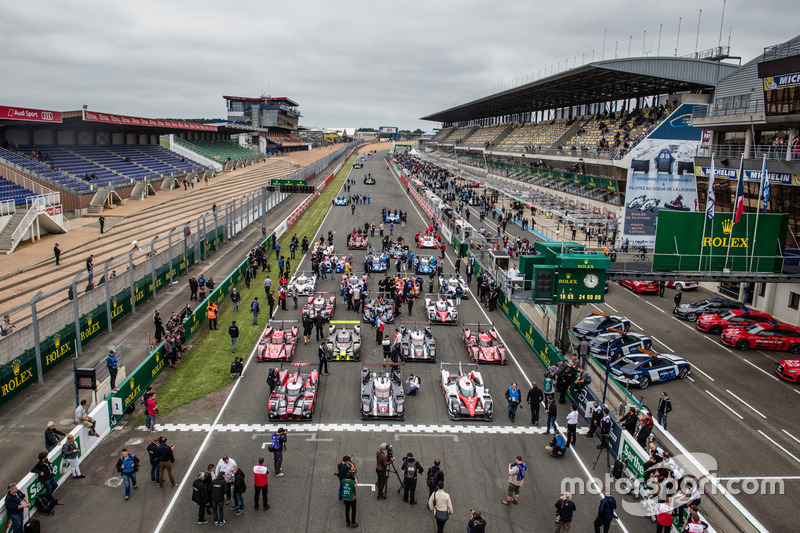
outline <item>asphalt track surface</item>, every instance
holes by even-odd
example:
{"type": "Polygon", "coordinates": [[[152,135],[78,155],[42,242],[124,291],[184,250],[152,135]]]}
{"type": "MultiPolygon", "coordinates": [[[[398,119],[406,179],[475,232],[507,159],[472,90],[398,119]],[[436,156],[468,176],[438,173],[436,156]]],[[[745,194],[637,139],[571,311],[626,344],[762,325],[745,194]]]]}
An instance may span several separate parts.
{"type": "MultiPolygon", "coordinates": [[[[141,509],[139,523],[123,530],[178,532],[207,526],[196,525],[197,507],[191,500],[191,484],[198,472],[227,453],[246,470],[245,513],[236,517],[226,505],[227,527],[312,532],[344,530],[343,506],[337,499],[336,465],[344,454],[353,454],[358,470],[358,518],[362,531],[435,530],[432,514],[425,507],[424,473],[418,483],[416,507],[403,503],[397,492],[400,483],[393,473],[389,479],[388,502],[376,500],[374,462],[375,453],[382,442],[391,443],[398,458],[411,451],[426,469],[439,457],[445,474],[445,489],[451,494],[455,512],[445,530],[462,530],[469,518],[469,508],[481,509],[492,531],[531,531],[551,528],[563,478],[587,478],[590,474],[602,476],[607,471],[604,456],[593,473],[597,441],[579,435],[577,446],[560,460],[549,457],[543,448],[550,440],[541,427],[532,429],[527,404],[512,425],[506,415],[505,389],[515,380],[526,395],[528,387],[525,377],[541,381],[542,367],[499,310],[487,317],[472,297],[459,307],[462,322],[494,322],[514,357],[507,366],[480,366],[495,401],[495,416],[492,422],[450,422],[439,383],[439,364],[410,363],[401,367],[405,378],[410,371],[422,377],[420,395],[407,398],[404,422],[363,422],[360,418],[360,362],[330,362],[330,375],[321,377],[319,402],[312,422],[280,423],[290,431],[283,463],[284,477],[269,476],[270,511],[253,510],[252,467],[262,455],[272,471],[272,456],[265,448],[277,424],[268,422],[266,405],[268,364],[250,359],[243,377],[238,380],[221,410],[160,427],[176,446],[178,488],[170,491],[167,483],[159,495],[164,504],[141,509]],[[519,453],[529,465],[518,505],[502,506],[507,486],[507,465],[519,453]]],[[[332,207],[320,231],[336,230],[336,251],[345,254],[345,235],[354,227],[378,221],[382,206],[409,210],[408,227],[394,231],[409,240],[426,225],[379,155],[351,174],[357,180],[350,193],[370,193],[371,205],[359,205],[352,216],[349,207],[332,207]],[[360,177],[370,171],[378,180],[377,186],[363,185],[360,177]]],[[[434,326],[439,361],[469,363],[459,327],[434,326]]],[[[575,495],[574,531],[590,530],[600,498],[588,491],[575,495]]],[[[380,362],[383,355],[370,326],[363,325],[363,362],[380,362]]],[[[613,530],[638,531],[652,528],[649,520],[625,514],[619,497],[621,522],[613,530]]],[[[293,362],[317,363],[317,344],[299,345],[293,362]]],[[[403,320],[424,321],[424,305],[417,301],[409,318],[406,307],[389,332],[403,320]]],[[[360,314],[347,311],[339,296],[334,320],[360,320],[360,314]]],[[[293,310],[289,300],[286,311],[276,311],[275,319],[299,320],[300,310],[293,310]]],[[[318,282],[318,288],[338,295],[338,278],[318,282]]],[[[567,406],[559,406],[559,422],[563,424],[567,406]]],[[[452,250],[448,250],[446,272],[451,271],[452,250]]],[[[136,507],[130,506],[123,515],[130,516],[136,507]]],[[[250,347],[240,346],[238,352],[244,355],[250,347]]],[[[143,469],[140,474],[140,486],[147,476],[143,469]]],[[[299,268],[309,269],[307,257],[299,268]]],[[[371,279],[370,288],[375,289],[378,281],[371,279]]]]}
{"type": "MultiPolygon", "coordinates": [[[[593,311],[626,316],[632,320],[632,331],[647,334],[653,341],[653,349],[662,353],[675,354],[688,360],[692,366],[691,378],[652,385],[646,390],[632,390],[633,394],[644,397],[644,403],[653,409],[657,407],[660,391],[667,391],[675,410],[669,415],[668,429],[689,452],[709,455],[709,462],[704,461],[705,466],[733,490],[743,490],[735,497],[770,531],[787,530],[793,524],[796,495],[800,489],[800,412],[796,407],[800,401],[800,387],[777,378],[775,367],[781,359],[793,357],[787,352],[768,350],[739,350],[722,345],[717,336],[698,331],[693,323],[672,316],[674,289],[667,288],[662,299],[656,294],[637,294],[612,281],[604,304],[580,306],[572,312],[573,325],[593,311]],[[769,484],[778,481],[784,483],[783,494],[772,493],[769,484]],[[754,484],[765,485],[764,495],[754,484]]],[[[681,302],[686,303],[720,296],[715,291],[701,286],[698,290],[685,291],[681,302]]],[[[470,220],[474,227],[484,227],[495,235],[498,227],[489,215],[480,223],[477,208],[472,207],[470,220]]],[[[533,234],[510,222],[506,228],[508,233],[535,240],[533,234]]]]}

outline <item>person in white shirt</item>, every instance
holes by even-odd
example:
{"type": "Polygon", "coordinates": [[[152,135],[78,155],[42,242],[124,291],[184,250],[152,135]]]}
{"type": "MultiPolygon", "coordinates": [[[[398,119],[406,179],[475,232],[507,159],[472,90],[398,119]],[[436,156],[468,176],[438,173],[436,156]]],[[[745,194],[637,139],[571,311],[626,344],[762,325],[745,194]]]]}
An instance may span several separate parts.
{"type": "Polygon", "coordinates": [[[82,424],[89,429],[89,435],[97,437],[98,435],[95,429],[96,421],[91,417],[87,413],[85,407],[88,400],[82,399],[79,406],[75,409],[75,423],[82,424]]]}
{"type": "Polygon", "coordinates": [[[566,415],[567,427],[567,441],[566,445],[567,449],[571,444],[576,444],[576,431],[579,418],[579,413],[575,404],[572,404],[570,412],[566,415]]]}
{"type": "Polygon", "coordinates": [[[419,389],[420,385],[420,379],[412,373],[409,376],[406,381],[410,385],[408,390],[407,395],[416,395],[419,389]]]}
{"type": "Polygon", "coordinates": [[[215,469],[215,477],[219,477],[221,473],[228,484],[228,489],[226,495],[226,504],[230,504],[231,494],[231,486],[233,482],[233,474],[232,469],[235,465],[238,467],[237,463],[226,455],[224,455],[218,463],[215,469]]]}

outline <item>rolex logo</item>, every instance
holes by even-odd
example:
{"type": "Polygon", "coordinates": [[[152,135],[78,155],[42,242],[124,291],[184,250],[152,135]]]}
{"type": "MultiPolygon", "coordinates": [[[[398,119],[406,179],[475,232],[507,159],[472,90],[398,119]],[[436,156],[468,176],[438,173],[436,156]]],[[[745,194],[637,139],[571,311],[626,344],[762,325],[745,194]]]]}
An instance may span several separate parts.
{"type": "Polygon", "coordinates": [[[118,298],[114,297],[112,299],[112,307],[116,308],[117,306],[117,299],[118,298]]]}
{"type": "Polygon", "coordinates": [[[567,273],[566,278],[569,279],[571,278],[571,273],[567,273]]]}
{"type": "Polygon", "coordinates": [[[19,375],[20,371],[21,362],[20,359],[15,359],[12,363],[12,367],[14,375],[17,376],[19,375]]]}
{"type": "Polygon", "coordinates": [[[722,220],[722,225],[723,233],[726,234],[730,234],[731,232],[732,226],[733,224],[732,219],[722,220]]]}
{"type": "Polygon", "coordinates": [[[56,334],[53,336],[55,347],[58,348],[60,344],[60,334],[56,334]]]}
{"type": "Polygon", "coordinates": [[[91,326],[93,319],[92,313],[88,313],[87,316],[87,324],[91,326]]]}

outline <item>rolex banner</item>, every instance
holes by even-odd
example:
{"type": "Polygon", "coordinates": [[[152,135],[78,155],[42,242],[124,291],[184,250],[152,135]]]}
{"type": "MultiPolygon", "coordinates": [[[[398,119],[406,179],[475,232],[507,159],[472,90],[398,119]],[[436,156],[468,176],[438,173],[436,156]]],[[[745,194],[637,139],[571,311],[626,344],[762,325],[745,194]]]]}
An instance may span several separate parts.
{"type": "Polygon", "coordinates": [[[738,223],[732,224],[732,213],[716,213],[713,220],[704,221],[704,213],[688,213],[663,211],[658,214],[658,220],[655,245],[654,269],[684,271],[721,271],[726,268],[734,272],[781,272],[788,227],[788,214],[761,214],[758,218],[758,230],[756,235],[756,214],[744,214],[738,223]]]}

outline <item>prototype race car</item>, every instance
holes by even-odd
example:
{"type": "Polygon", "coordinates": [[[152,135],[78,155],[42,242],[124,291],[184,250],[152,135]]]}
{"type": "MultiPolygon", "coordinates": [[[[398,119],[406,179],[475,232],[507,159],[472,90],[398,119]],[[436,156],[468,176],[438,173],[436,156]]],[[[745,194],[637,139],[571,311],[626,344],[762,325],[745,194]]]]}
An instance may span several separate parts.
{"type": "Polygon", "coordinates": [[[394,304],[392,300],[381,296],[369,299],[365,302],[363,310],[363,322],[375,325],[375,319],[379,314],[384,323],[390,323],[394,322],[395,315],[394,310],[394,304]]]}
{"type": "Polygon", "coordinates": [[[796,383],[800,383],[800,359],[785,359],[780,361],[776,367],[776,373],[784,380],[796,383]]]}
{"type": "Polygon", "coordinates": [[[409,248],[406,244],[399,242],[393,243],[387,248],[386,252],[389,258],[397,259],[404,255],[406,255],[409,249],[409,248]]]}
{"type": "Polygon", "coordinates": [[[363,168],[363,163],[359,162],[355,162],[357,163],[354,163],[352,168],[355,169],[359,169],[363,168]]]}
{"type": "Polygon", "coordinates": [[[379,255],[373,255],[367,264],[370,272],[386,272],[388,269],[388,258],[387,254],[383,254],[379,255]]]}
{"type": "Polygon", "coordinates": [[[399,223],[401,220],[400,215],[396,213],[385,213],[383,216],[383,222],[386,223],[394,222],[395,223],[399,223]]]}
{"type": "Polygon", "coordinates": [[[319,248],[322,247],[322,253],[323,257],[327,257],[333,255],[335,252],[335,247],[333,244],[329,245],[326,245],[318,241],[314,242],[311,248],[311,256],[316,255],[319,248]]]}
{"type": "Polygon", "coordinates": [[[800,354],[800,328],[793,326],[772,322],[761,324],[754,324],[745,328],[735,327],[725,329],[720,336],[721,343],[743,350],[751,348],[760,349],[786,350],[793,354],[800,354]]]}
{"type": "Polygon", "coordinates": [[[726,313],[714,314],[705,314],[698,317],[695,323],[698,330],[717,335],[721,334],[727,327],[746,327],[752,324],[759,323],[766,323],[775,322],[773,318],[770,314],[756,311],[751,311],[743,308],[730,310],[726,313]]]}
{"type": "Polygon", "coordinates": [[[352,288],[360,287],[362,290],[366,288],[369,279],[367,275],[358,276],[352,272],[349,277],[346,274],[342,276],[342,286],[346,285],[352,288]]]}
{"type": "Polygon", "coordinates": [[[630,321],[624,317],[593,312],[573,327],[573,331],[579,336],[586,336],[588,340],[611,329],[621,330],[627,332],[630,328],[630,321]]]}
{"type": "Polygon", "coordinates": [[[421,235],[417,242],[419,248],[438,248],[439,242],[438,244],[437,240],[434,235],[421,235]]]}
{"type": "Polygon", "coordinates": [[[743,307],[741,302],[719,297],[703,300],[693,303],[683,303],[673,310],[673,314],[679,318],[694,322],[701,314],[707,314],[723,312],[732,309],[738,309],[743,307]]]}
{"type": "Polygon", "coordinates": [[[627,355],[641,349],[648,350],[652,347],[652,342],[650,338],[644,335],[636,333],[611,331],[606,333],[601,334],[592,339],[589,344],[589,351],[597,359],[601,361],[606,361],[609,357],[612,362],[624,355],[627,355]]]}
{"type": "Polygon", "coordinates": [[[313,295],[316,284],[316,275],[303,272],[301,272],[292,277],[288,286],[290,291],[296,287],[300,296],[308,296],[313,295]]]}
{"type": "Polygon", "coordinates": [[[491,324],[465,324],[465,326],[477,326],[477,330],[469,327],[464,327],[463,333],[462,337],[466,345],[468,353],[473,362],[478,363],[489,363],[506,364],[506,348],[500,340],[496,330],[491,324]]]}
{"type": "Polygon", "coordinates": [[[340,273],[345,271],[345,264],[347,261],[347,257],[343,255],[340,256],[336,255],[329,256],[325,256],[321,262],[320,267],[326,272],[333,272],[340,273]]]}
{"type": "Polygon", "coordinates": [[[621,358],[610,366],[610,372],[618,381],[627,385],[633,385],[645,390],[652,383],[677,379],[684,379],[690,374],[691,368],[689,362],[682,358],[671,354],[657,354],[653,352],[635,353],[621,358]]]}
{"type": "Polygon", "coordinates": [[[458,312],[452,299],[437,299],[425,298],[426,312],[430,323],[435,324],[448,324],[455,325],[458,321],[458,312]]]}
{"type": "Polygon", "coordinates": [[[359,233],[354,234],[350,233],[347,240],[347,245],[348,249],[367,249],[368,243],[368,238],[365,234],[359,233]]]}
{"type": "Polygon", "coordinates": [[[347,361],[360,360],[361,343],[360,330],[360,325],[354,325],[352,329],[346,328],[341,328],[331,325],[329,328],[329,333],[326,345],[326,355],[328,360],[345,360],[347,361]]]}
{"type": "Polygon", "coordinates": [[[428,255],[418,256],[420,255],[414,257],[413,261],[413,265],[416,273],[423,274],[429,274],[435,271],[437,266],[437,259],[432,256],[428,255]]]}
{"type": "Polygon", "coordinates": [[[404,420],[405,396],[400,368],[394,368],[390,370],[383,370],[383,364],[375,363],[372,370],[366,365],[362,367],[361,378],[361,419],[389,419],[404,420]]]}
{"type": "Polygon", "coordinates": [[[330,321],[332,315],[335,309],[336,301],[336,297],[334,296],[327,297],[323,296],[325,293],[318,293],[309,297],[307,304],[304,305],[302,311],[302,316],[304,317],[308,316],[313,319],[319,314],[321,314],[324,321],[330,321]]]}
{"type": "Polygon", "coordinates": [[[461,299],[468,299],[469,295],[468,286],[461,274],[453,273],[446,276],[440,276],[439,281],[440,293],[446,298],[454,298],[460,294],[461,299]]]}
{"type": "Polygon", "coordinates": [[[660,288],[659,287],[659,283],[654,281],[630,280],[620,280],[619,284],[637,293],[648,293],[646,292],[658,293],[660,288]]]}
{"type": "Polygon", "coordinates": [[[348,205],[349,201],[346,197],[339,196],[332,198],[332,204],[336,206],[344,206],[348,205]]]}
{"type": "Polygon", "coordinates": [[[368,185],[372,185],[376,183],[376,182],[375,178],[370,176],[371,177],[364,177],[363,183],[368,185]]]}
{"type": "Polygon", "coordinates": [[[301,372],[301,368],[308,367],[308,363],[296,363],[291,365],[293,370],[281,368],[278,383],[268,398],[268,419],[273,420],[311,420],[316,403],[316,398],[319,386],[319,371],[315,369],[308,372],[301,372]]]}
{"type": "Polygon", "coordinates": [[[493,403],[489,391],[486,387],[476,364],[448,363],[441,363],[441,384],[450,419],[455,420],[491,420],[493,413],[493,403]]]}
{"type": "Polygon", "coordinates": [[[298,333],[298,326],[293,326],[288,329],[284,329],[284,321],[280,321],[280,327],[274,326],[273,321],[269,321],[257,345],[257,362],[270,361],[291,361],[295,351],[298,333]]]}
{"type": "Polygon", "coordinates": [[[401,324],[399,331],[401,335],[400,350],[400,358],[406,362],[412,361],[435,362],[436,356],[436,342],[433,337],[431,327],[427,324],[423,329],[415,330],[410,330],[406,326],[401,324]]]}

